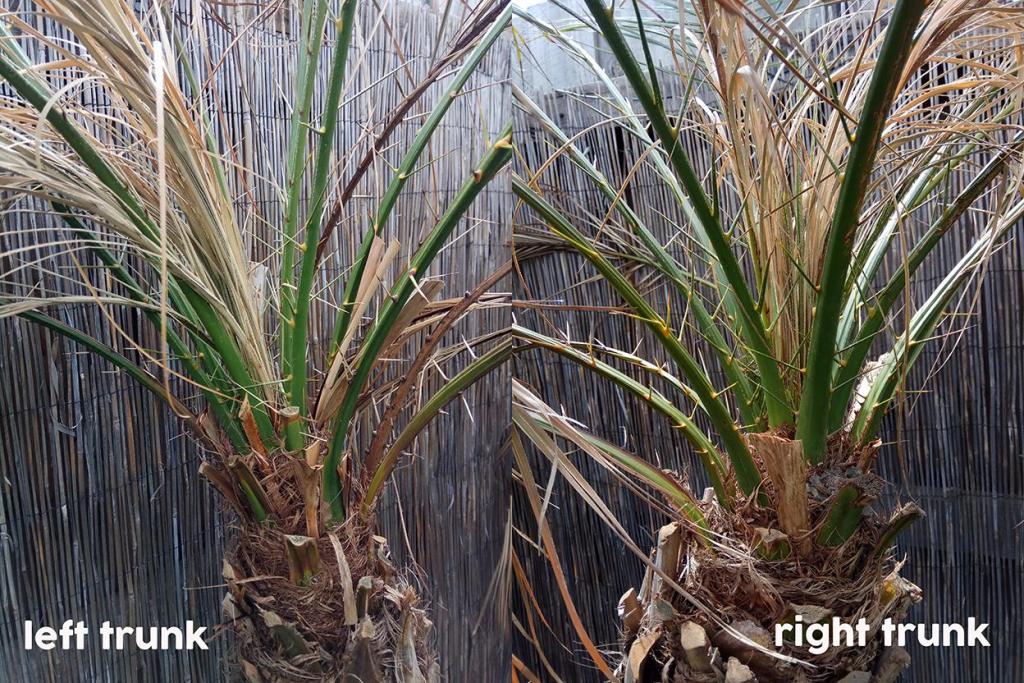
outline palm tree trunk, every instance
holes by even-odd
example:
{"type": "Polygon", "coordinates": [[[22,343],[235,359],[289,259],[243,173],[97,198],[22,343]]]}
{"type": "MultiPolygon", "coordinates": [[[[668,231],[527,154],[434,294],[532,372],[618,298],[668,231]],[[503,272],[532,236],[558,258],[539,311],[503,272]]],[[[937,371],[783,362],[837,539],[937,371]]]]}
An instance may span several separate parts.
{"type": "Polygon", "coordinates": [[[327,526],[320,523],[320,475],[293,455],[281,455],[265,459],[250,455],[244,467],[235,462],[229,470],[252,469],[254,492],[242,485],[225,491],[227,479],[208,469],[204,473],[234,505],[253,494],[267,513],[266,521],[258,522],[251,513],[243,513],[222,567],[227,590],[222,603],[223,619],[234,633],[238,664],[233,679],[257,683],[304,681],[348,683],[433,683],[440,678],[438,661],[431,643],[432,625],[414,586],[390,563],[387,539],[377,534],[374,519],[353,515],[344,524],[327,526]]]}
{"type": "Polygon", "coordinates": [[[623,681],[634,683],[791,682],[893,683],[910,661],[905,649],[885,646],[881,629],[883,622],[901,623],[912,604],[922,599],[918,587],[901,577],[890,547],[894,533],[916,509],[908,505],[886,521],[868,506],[883,490],[883,482],[868,471],[877,447],[855,450],[843,439],[833,439],[827,461],[819,466],[805,466],[799,442],[780,434],[746,436],[764,483],[763,490],[727,510],[710,494],[699,504],[709,524],[702,535],[682,518],[663,527],[639,592],[631,589],[620,600],[619,613],[623,621],[623,659],[618,673],[623,681]],[[776,624],[833,624],[833,618],[845,624],[867,624],[862,646],[858,637],[821,652],[812,653],[806,639],[797,647],[790,629],[778,647],[775,642],[776,624]],[[847,491],[855,491],[857,505],[853,533],[841,543],[820,531],[847,491]],[[679,588],[710,609],[701,610],[679,592],[679,588]]]}

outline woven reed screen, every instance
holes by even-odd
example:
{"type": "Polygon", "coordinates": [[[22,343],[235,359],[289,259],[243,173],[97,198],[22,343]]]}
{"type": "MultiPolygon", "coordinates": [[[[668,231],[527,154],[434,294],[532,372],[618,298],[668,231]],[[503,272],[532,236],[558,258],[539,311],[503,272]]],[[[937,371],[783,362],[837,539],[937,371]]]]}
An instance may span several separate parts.
{"type": "MultiPolygon", "coordinates": [[[[0,650],[0,680],[162,682],[227,680],[227,636],[213,638],[208,652],[101,652],[94,638],[83,651],[24,652],[23,621],[54,625],[70,619],[126,625],[218,624],[220,617],[220,559],[232,522],[197,471],[202,455],[167,411],[126,378],[69,343],[20,320],[0,320],[0,650]]],[[[508,496],[508,478],[494,476],[503,431],[508,422],[507,377],[499,373],[471,389],[440,416],[415,448],[416,458],[400,471],[382,506],[382,524],[399,566],[415,561],[436,622],[437,644],[448,680],[499,680],[507,673],[507,638],[493,624],[483,598],[499,556],[508,496]]],[[[187,51],[195,72],[206,76],[224,54],[210,83],[222,114],[214,121],[222,146],[241,163],[230,179],[239,190],[238,210],[254,262],[273,264],[274,225],[279,224],[298,12],[270,11],[293,3],[194,3],[183,0],[174,6],[177,28],[202,27],[206,44],[194,40],[187,51]]],[[[439,55],[462,9],[453,9],[441,43],[435,46],[440,16],[425,5],[362,3],[357,53],[339,124],[338,157],[357,161],[401,100],[425,74],[436,46],[439,55]]],[[[487,141],[509,117],[509,45],[499,42],[467,85],[423,157],[424,166],[410,182],[386,232],[409,254],[472,170],[487,141]]],[[[446,277],[443,297],[458,297],[509,258],[503,230],[511,204],[508,183],[499,178],[475,203],[454,244],[442,252],[433,271],[446,277]]],[[[396,131],[347,206],[317,286],[336,299],[370,214],[404,148],[447,77],[435,84],[396,131]]],[[[61,320],[98,335],[130,355],[96,307],[81,306],[53,311],[61,320]]],[[[470,315],[449,334],[451,344],[508,326],[508,308],[496,307],[470,315]]],[[[40,250],[41,268],[19,274],[25,284],[70,289],[52,274],[70,266],[67,258],[40,250]]],[[[29,205],[1,225],[5,249],[17,245],[27,230],[49,225],[29,205]]],[[[314,314],[311,336],[318,339],[331,331],[333,308],[322,304],[314,314]]],[[[100,110],[104,106],[100,92],[83,83],[73,92],[100,110]]],[[[134,330],[146,324],[130,311],[113,311],[118,324],[134,330]]],[[[30,40],[25,46],[36,63],[53,57],[30,40]]],[[[29,4],[4,5],[39,25],[29,4]]],[[[41,24],[48,35],[67,38],[66,30],[41,24]]],[[[442,368],[450,376],[462,360],[442,368]]]]}
{"type": "MultiPolygon", "coordinates": [[[[1017,230],[1015,238],[992,258],[985,284],[968,292],[977,295],[974,318],[952,318],[943,331],[956,333],[931,346],[909,379],[904,404],[883,429],[882,471],[904,501],[915,500],[927,515],[902,538],[899,548],[908,560],[903,574],[921,586],[926,600],[910,616],[916,622],[965,622],[970,615],[988,623],[992,648],[912,648],[913,665],[904,680],[918,682],[1019,683],[1024,680],[1024,619],[1024,545],[1024,359],[1024,232],[1017,230]]],[[[686,470],[698,494],[707,483],[687,443],[646,407],[598,376],[552,354],[535,351],[517,356],[513,372],[549,402],[605,438],[672,469],[686,470]]],[[[571,594],[596,644],[616,651],[619,626],[614,607],[628,587],[639,589],[644,567],[562,481],[555,487],[546,518],[555,533],[571,594]]],[[[608,122],[600,85],[566,92],[536,92],[532,97],[619,188],[645,150],[608,122]]],[[[552,244],[545,248],[532,244],[517,260],[524,277],[514,296],[583,307],[618,306],[620,301],[612,290],[590,279],[595,273],[585,260],[552,244]]],[[[527,570],[551,626],[535,625],[551,667],[569,682],[600,679],[575,636],[547,563],[524,542],[521,555],[531,559],[527,570]]],[[[568,332],[575,341],[593,339],[620,349],[633,350],[647,334],[644,325],[626,316],[581,310],[568,313],[548,307],[539,312],[517,311],[519,323],[555,334],[568,332]]],[[[563,159],[539,176],[546,197],[568,214],[592,224],[608,216],[608,201],[578,169],[563,159]]],[[[607,473],[581,457],[575,461],[641,547],[653,547],[656,530],[664,523],[607,473]]],[[[649,228],[667,241],[671,224],[684,225],[680,210],[649,169],[640,169],[622,194],[649,228]]],[[[979,221],[970,215],[927,264],[914,292],[917,300],[961,255],[979,221]]],[[[549,140],[520,113],[515,133],[521,152],[520,173],[539,168],[552,150],[549,140]]],[[[683,138],[701,173],[708,173],[709,152],[696,138],[683,138]]],[[[675,320],[687,306],[661,285],[649,293],[651,301],[670,302],[675,320]]],[[[547,669],[522,638],[513,648],[536,672],[547,669]]],[[[660,79],[670,112],[677,101],[675,73],[660,79]]],[[[515,516],[525,529],[534,529],[527,502],[515,500],[515,516]]],[[[954,197],[977,166],[970,164],[945,189],[954,197]]],[[[536,459],[536,480],[546,483],[551,469],[536,459]]],[[[723,189],[723,211],[736,211],[737,201],[723,189]]],[[[659,358],[649,339],[640,349],[645,358],[659,358]]],[[[515,220],[531,226],[532,217],[524,210],[515,220]]],[[[619,369],[639,378],[635,367],[623,365],[619,369]]]]}

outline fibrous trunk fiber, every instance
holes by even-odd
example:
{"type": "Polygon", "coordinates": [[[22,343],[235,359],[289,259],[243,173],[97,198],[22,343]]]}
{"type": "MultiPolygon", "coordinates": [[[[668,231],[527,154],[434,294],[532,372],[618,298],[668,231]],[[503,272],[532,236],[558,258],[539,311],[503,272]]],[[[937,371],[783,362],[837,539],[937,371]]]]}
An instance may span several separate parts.
{"type": "Polygon", "coordinates": [[[238,665],[231,678],[252,683],[318,682],[333,683],[434,683],[440,679],[438,662],[431,645],[431,622],[413,585],[390,563],[387,540],[374,532],[374,520],[357,513],[342,524],[326,524],[321,502],[319,466],[314,452],[306,460],[282,453],[271,457],[235,457],[228,465],[228,471],[237,476],[240,487],[223,471],[209,464],[202,471],[239,513],[240,521],[222,567],[227,589],[222,605],[224,622],[234,633],[238,665]],[[258,523],[242,501],[245,486],[250,507],[267,511],[264,521],[258,523]]]}
{"type": "Polygon", "coordinates": [[[439,680],[438,663],[429,645],[431,624],[415,590],[388,561],[386,539],[348,525],[332,530],[315,543],[320,566],[305,579],[289,574],[295,562],[288,557],[293,539],[274,529],[243,527],[238,543],[223,563],[228,589],[223,602],[224,619],[231,624],[235,635],[241,679],[254,683],[316,681],[347,683],[433,683],[439,680]]]}
{"type": "Polygon", "coordinates": [[[662,528],[640,591],[630,589],[620,599],[624,650],[618,674],[627,683],[703,683],[796,682],[893,683],[910,661],[902,647],[885,647],[881,627],[886,620],[899,624],[920,596],[919,589],[901,576],[890,546],[896,530],[920,512],[913,506],[902,507],[885,519],[871,508],[884,483],[869,472],[877,445],[854,449],[842,438],[834,439],[826,462],[818,466],[805,465],[799,444],[782,434],[752,435],[747,439],[763,477],[762,489],[726,509],[709,492],[699,504],[708,524],[703,533],[683,518],[662,528]],[[852,643],[843,634],[840,645],[813,654],[807,639],[798,647],[790,629],[777,647],[774,627],[780,624],[833,624],[834,618],[845,624],[866,623],[862,646],[857,635],[852,643]],[[826,521],[841,498],[855,503],[850,533],[841,539],[824,533],[826,521]]]}

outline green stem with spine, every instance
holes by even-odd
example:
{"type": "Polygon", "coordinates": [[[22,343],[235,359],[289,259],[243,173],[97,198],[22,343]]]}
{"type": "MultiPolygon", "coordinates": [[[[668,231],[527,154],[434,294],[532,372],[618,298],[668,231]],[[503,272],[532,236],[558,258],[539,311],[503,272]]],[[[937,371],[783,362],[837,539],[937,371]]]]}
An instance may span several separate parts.
{"type": "Polygon", "coordinates": [[[689,281],[693,278],[682,269],[678,263],[658,241],[632,208],[622,200],[604,175],[529,97],[513,84],[513,95],[568,151],[571,159],[592,179],[634,230],[653,257],[652,265],[664,273],[687,303],[695,318],[695,326],[714,352],[729,382],[736,401],[736,407],[744,424],[756,429],[756,422],[753,409],[755,397],[749,381],[728,345],[722,332],[689,281]]]}
{"type": "MultiPolygon", "coordinates": [[[[312,187],[312,202],[305,225],[300,274],[290,325],[292,334],[290,342],[291,360],[288,364],[290,371],[286,373],[286,393],[292,406],[298,407],[300,418],[307,417],[308,388],[307,383],[307,346],[309,315],[312,286],[316,270],[316,250],[320,235],[320,228],[326,199],[327,183],[331,162],[346,64],[354,26],[357,0],[346,0],[336,23],[336,41],[324,108],[323,123],[314,169],[312,187]]],[[[285,431],[286,447],[292,451],[299,450],[303,444],[301,419],[289,422],[285,431]]]]}
{"type": "Polygon", "coordinates": [[[511,355],[514,350],[510,342],[506,341],[473,361],[457,374],[448,380],[416,413],[388,449],[375,470],[361,504],[361,514],[367,515],[394,469],[403,451],[416,437],[441,409],[478,380],[505,362],[511,355]]]}
{"type": "Polygon", "coordinates": [[[876,336],[883,328],[886,317],[905,289],[907,281],[916,271],[953,225],[1002,172],[1011,156],[1021,146],[1021,137],[1013,146],[1005,148],[981,170],[929,228],[900,265],[895,270],[886,285],[878,292],[869,308],[868,316],[858,332],[857,338],[843,355],[833,389],[830,422],[830,429],[839,429],[842,425],[848,404],[865,359],[876,336]]]}
{"type": "Polygon", "coordinates": [[[670,420],[674,428],[680,431],[685,439],[691,443],[701,461],[721,504],[728,509],[732,507],[732,497],[724,485],[726,470],[719,456],[717,448],[694,421],[659,392],[621,372],[612,366],[556,340],[519,326],[513,326],[513,335],[531,346],[550,350],[610,380],[650,406],[670,420]]]}
{"type": "Polygon", "coordinates": [[[309,131],[312,101],[327,13],[328,0],[304,0],[301,17],[301,31],[303,37],[296,66],[294,87],[296,98],[290,122],[290,136],[287,154],[285,212],[282,236],[280,282],[280,344],[282,372],[286,381],[291,371],[291,339],[294,322],[296,295],[294,281],[295,254],[298,224],[299,205],[302,193],[302,182],[306,166],[306,142],[309,131]]]}
{"type": "Polygon", "coordinates": [[[574,228],[568,220],[535,192],[520,177],[513,175],[513,190],[518,197],[541,217],[547,225],[593,264],[609,284],[625,299],[638,319],[648,327],[691,384],[699,404],[708,415],[718,434],[736,473],[737,482],[744,493],[751,494],[760,484],[761,479],[747,446],[736,423],[697,361],[685,348],[647,301],[628,281],[617,268],[591,246],[587,239],[574,228]]]}
{"type": "Polygon", "coordinates": [[[829,428],[832,370],[836,352],[835,345],[843,299],[860,210],[871,174],[882,131],[913,42],[912,37],[925,8],[925,0],[898,0],[894,10],[870,81],[842,180],[825,251],[808,350],[808,362],[801,393],[796,436],[802,443],[805,457],[812,463],[819,463],[824,459],[829,428]]]}
{"type": "Polygon", "coordinates": [[[752,296],[727,234],[723,229],[711,206],[700,180],[683,151],[678,128],[672,125],[631,51],[629,45],[615,22],[612,9],[604,7],[602,0],[585,0],[589,10],[630,83],[664,149],[680,182],[686,191],[702,230],[708,241],[732,294],[736,297],[741,318],[741,328],[745,333],[744,338],[755,360],[764,390],[769,426],[774,427],[792,422],[793,415],[778,365],[771,350],[765,325],[752,296]]]}
{"type": "MultiPolygon", "coordinates": [[[[218,394],[223,391],[201,367],[184,341],[174,330],[168,327],[166,331],[166,339],[170,348],[185,366],[186,373],[197,385],[235,450],[243,454],[249,452],[250,447],[230,410],[218,394]]],[[[126,288],[131,298],[142,303],[150,303],[150,298],[142,289],[138,283],[107,249],[100,247],[97,238],[71,213],[69,208],[55,203],[55,208],[79,239],[87,243],[114,278],[126,288]]],[[[147,308],[142,311],[156,328],[160,329],[160,315],[155,311],[147,308]]]]}
{"type": "Polygon", "coordinates": [[[362,240],[356,259],[350,271],[332,336],[329,358],[333,355],[352,323],[351,318],[356,307],[356,298],[374,239],[381,234],[405,184],[414,172],[418,159],[460,91],[495,41],[502,35],[511,15],[511,8],[507,8],[468,56],[462,66],[436,103],[407,150],[384,194],[373,220],[362,240]]]}
{"type": "MultiPolygon", "coordinates": [[[[82,161],[115,196],[129,217],[147,239],[157,242],[158,232],[140,203],[66,116],[59,106],[51,104],[46,96],[18,71],[4,54],[0,54],[0,77],[9,82],[14,89],[40,112],[46,111],[45,119],[78,155],[82,161]]],[[[276,436],[264,398],[254,390],[254,384],[235,341],[226,331],[209,302],[185,282],[177,285],[178,289],[172,288],[170,293],[179,310],[194,311],[231,377],[249,397],[255,421],[265,443],[274,444],[276,436]]]]}
{"type": "MultiPolygon", "coordinates": [[[[118,352],[91,336],[67,325],[47,315],[34,311],[28,311],[17,314],[22,318],[42,326],[81,345],[91,352],[111,363],[160,399],[169,405],[176,415],[183,418],[202,439],[208,438],[199,425],[196,418],[177,397],[169,393],[158,379],[118,352]]],[[[212,444],[215,448],[218,444],[212,444]]]]}
{"type": "Polygon", "coordinates": [[[478,168],[462,186],[451,203],[415,254],[406,270],[394,285],[361,346],[355,371],[331,427],[331,438],[323,469],[323,499],[329,506],[332,519],[338,523],[345,519],[345,503],[342,499],[341,477],[338,468],[348,443],[348,431],[362,393],[378,355],[405,305],[417,288],[416,277],[426,272],[434,258],[477,196],[512,157],[511,124],[507,124],[484,156],[478,168]]]}

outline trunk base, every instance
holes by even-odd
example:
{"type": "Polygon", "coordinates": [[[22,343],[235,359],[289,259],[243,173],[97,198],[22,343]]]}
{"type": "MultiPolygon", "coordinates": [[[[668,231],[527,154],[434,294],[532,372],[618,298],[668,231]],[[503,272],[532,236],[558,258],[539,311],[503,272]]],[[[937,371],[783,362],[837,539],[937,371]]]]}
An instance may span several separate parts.
{"type": "Polygon", "coordinates": [[[228,587],[223,603],[224,618],[235,633],[239,668],[233,679],[257,683],[304,681],[355,683],[398,681],[405,683],[432,683],[439,679],[437,661],[429,641],[432,626],[413,586],[389,563],[386,540],[352,521],[329,531],[305,551],[318,556],[319,569],[305,581],[295,582],[294,561],[289,559],[289,535],[270,527],[247,524],[239,529],[238,540],[224,560],[224,574],[228,587]]]}
{"type": "Polygon", "coordinates": [[[684,519],[662,528],[651,562],[661,573],[649,568],[639,592],[627,591],[619,605],[624,629],[624,657],[618,672],[626,683],[702,683],[793,682],[892,683],[910,662],[903,648],[884,648],[881,628],[886,619],[899,624],[922,595],[915,585],[901,577],[890,547],[895,528],[920,511],[907,507],[885,520],[869,507],[885,485],[877,476],[864,472],[874,453],[863,449],[854,452],[835,442],[831,463],[813,467],[795,477],[770,476],[783,458],[800,458],[799,443],[776,435],[757,435],[749,440],[759,468],[765,475],[762,491],[727,511],[709,494],[699,503],[710,531],[706,538],[684,519]],[[845,624],[867,623],[863,647],[855,640],[812,655],[806,639],[797,647],[790,629],[781,648],[774,645],[776,624],[832,624],[835,617],[845,624]],[[852,532],[840,542],[818,533],[844,491],[854,491],[858,510],[853,514],[852,532]],[[666,576],[709,610],[700,610],[667,581],[666,576]]]}

